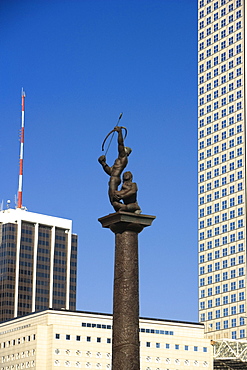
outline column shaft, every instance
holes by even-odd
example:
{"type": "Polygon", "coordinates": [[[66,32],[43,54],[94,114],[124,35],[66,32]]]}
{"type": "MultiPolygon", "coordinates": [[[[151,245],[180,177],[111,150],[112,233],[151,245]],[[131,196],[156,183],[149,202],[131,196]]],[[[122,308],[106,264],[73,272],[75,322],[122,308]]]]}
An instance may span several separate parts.
{"type": "Polygon", "coordinates": [[[113,323],[112,364],[112,370],[140,370],[139,329],[139,280],[138,257],[138,233],[134,231],[125,231],[115,235],[115,258],[114,281],[113,323]]]}

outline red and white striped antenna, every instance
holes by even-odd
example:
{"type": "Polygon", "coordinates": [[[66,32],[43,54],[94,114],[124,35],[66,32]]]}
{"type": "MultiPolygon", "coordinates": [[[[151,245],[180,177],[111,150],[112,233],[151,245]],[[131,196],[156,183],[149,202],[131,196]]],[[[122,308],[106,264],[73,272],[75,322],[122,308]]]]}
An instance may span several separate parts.
{"type": "Polygon", "coordinates": [[[22,87],[22,115],[21,124],[20,143],[20,150],[19,169],[19,178],[18,191],[17,208],[22,208],[22,194],[23,174],[23,167],[24,147],[24,128],[25,108],[25,93],[22,87]]]}

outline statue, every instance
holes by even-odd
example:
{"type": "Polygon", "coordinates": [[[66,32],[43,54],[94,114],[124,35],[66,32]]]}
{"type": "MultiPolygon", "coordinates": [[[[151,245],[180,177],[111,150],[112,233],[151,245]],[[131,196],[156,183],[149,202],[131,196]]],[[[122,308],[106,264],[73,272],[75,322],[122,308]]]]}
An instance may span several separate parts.
{"type": "MultiPolygon", "coordinates": [[[[132,151],[131,148],[124,146],[124,141],[121,126],[117,126],[111,131],[116,131],[118,134],[118,157],[111,168],[106,162],[106,156],[104,155],[100,156],[98,160],[101,165],[106,173],[110,176],[108,193],[110,202],[116,212],[119,211],[124,211],[128,212],[141,213],[141,210],[137,202],[137,184],[132,182],[132,173],[128,171],[123,174],[123,182],[121,190],[118,190],[118,187],[121,183],[121,175],[128,163],[128,157],[132,151]]],[[[110,135],[108,134],[106,138],[110,135]]]]}

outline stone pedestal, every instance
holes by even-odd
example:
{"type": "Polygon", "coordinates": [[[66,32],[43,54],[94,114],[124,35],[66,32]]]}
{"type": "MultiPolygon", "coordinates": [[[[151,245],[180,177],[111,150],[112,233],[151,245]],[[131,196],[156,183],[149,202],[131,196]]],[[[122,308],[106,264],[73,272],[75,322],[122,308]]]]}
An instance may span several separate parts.
{"type": "Polygon", "coordinates": [[[115,233],[115,257],[114,280],[113,315],[112,363],[112,370],[140,370],[139,328],[139,280],[138,257],[138,234],[142,231],[144,227],[150,226],[155,216],[144,215],[124,212],[120,211],[98,219],[104,228],[108,228],[115,233]]]}

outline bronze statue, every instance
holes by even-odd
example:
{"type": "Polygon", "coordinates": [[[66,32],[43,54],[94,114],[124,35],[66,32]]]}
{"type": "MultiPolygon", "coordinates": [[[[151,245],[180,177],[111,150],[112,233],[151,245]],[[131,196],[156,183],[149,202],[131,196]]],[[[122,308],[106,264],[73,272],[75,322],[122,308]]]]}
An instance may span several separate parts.
{"type": "Polygon", "coordinates": [[[137,184],[132,182],[132,176],[131,172],[125,172],[123,175],[123,182],[122,187],[120,191],[118,191],[118,187],[121,183],[121,175],[128,163],[128,157],[132,151],[131,148],[124,146],[124,141],[122,133],[122,126],[116,126],[113,131],[118,132],[118,157],[111,168],[106,162],[106,156],[104,155],[100,156],[98,160],[101,165],[106,173],[110,176],[109,185],[109,190],[108,192],[110,201],[115,211],[125,211],[130,212],[141,213],[140,207],[137,202],[137,184]],[[123,202],[122,204],[121,199],[123,202]]]}

